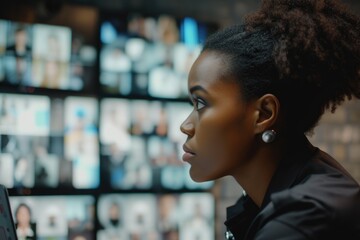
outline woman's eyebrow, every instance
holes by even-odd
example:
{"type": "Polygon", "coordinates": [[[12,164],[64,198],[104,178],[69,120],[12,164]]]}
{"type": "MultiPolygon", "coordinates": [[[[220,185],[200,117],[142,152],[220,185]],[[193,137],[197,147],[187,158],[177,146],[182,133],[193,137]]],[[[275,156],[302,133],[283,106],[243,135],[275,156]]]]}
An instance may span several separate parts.
{"type": "Polygon", "coordinates": [[[196,91],[204,91],[202,92],[208,93],[203,87],[199,85],[194,85],[196,86],[191,87],[189,91],[191,93],[195,92],[196,91]]]}

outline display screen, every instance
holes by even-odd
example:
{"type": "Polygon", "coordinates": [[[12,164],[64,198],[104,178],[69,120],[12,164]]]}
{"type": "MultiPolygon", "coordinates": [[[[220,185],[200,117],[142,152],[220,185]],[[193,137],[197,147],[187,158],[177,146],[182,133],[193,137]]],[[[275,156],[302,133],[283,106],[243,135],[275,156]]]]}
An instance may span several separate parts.
{"type": "Polygon", "coordinates": [[[92,46],[86,45],[82,42],[81,37],[72,33],[71,29],[67,27],[41,24],[28,24],[2,20],[0,23],[0,83],[4,86],[27,87],[89,92],[93,90],[95,85],[96,48],[92,46]]]}
{"type": "Polygon", "coordinates": [[[70,27],[0,20],[0,117],[0,183],[6,186],[14,194],[10,198],[18,239],[60,239],[85,240],[89,239],[192,240],[215,240],[214,212],[215,205],[213,195],[205,192],[213,186],[213,182],[197,183],[190,178],[188,165],[182,161],[182,146],[187,137],[180,130],[180,125],[193,109],[188,102],[187,79],[190,67],[200,53],[205,38],[214,27],[189,18],[178,18],[166,15],[148,16],[137,14],[103,14],[99,22],[99,48],[90,45],[70,27]],[[22,194],[33,194],[37,196],[16,196],[22,194]]]}
{"type": "Polygon", "coordinates": [[[0,182],[9,188],[25,187],[30,188],[47,188],[72,187],[81,189],[96,188],[99,184],[99,158],[97,120],[98,109],[97,100],[93,98],[79,97],[51,98],[44,96],[9,94],[0,94],[0,182]]]}
{"type": "Polygon", "coordinates": [[[181,194],[165,194],[161,195],[145,194],[109,194],[100,196],[97,208],[98,218],[101,228],[97,233],[97,239],[102,240],[139,239],[143,240],[162,239],[173,240],[177,239],[184,240],[214,240],[214,213],[215,209],[213,196],[208,193],[183,193],[181,194]]]}
{"type": "Polygon", "coordinates": [[[12,209],[17,235],[19,239],[50,239],[63,240],[67,239],[72,240],[90,240],[95,239],[94,228],[95,230],[95,202],[93,197],[89,196],[61,196],[42,196],[10,197],[10,202],[12,209]]]}
{"type": "Polygon", "coordinates": [[[110,98],[101,100],[100,131],[100,137],[102,161],[104,173],[102,180],[108,182],[113,189],[157,189],[162,188],[174,190],[185,189],[205,189],[212,186],[212,182],[202,183],[196,183],[189,178],[188,167],[181,159],[183,151],[182,146],[185,140],[185,135],[180,132],[179,126],[192,109],[190,105],[186,103],[163,102],[157,101],[120,99],[110,98]]]}
{"type": "Polygon", "coordinates": [[[212,186],[212,182],[202,183],[195,183],[189,176],[189,166],[182,162],[182,145],[185,141],[185,135],[180,132],[180,125],[192,110],[188,102],[187,78],[191,66],[201,51],[203,42],[207,36],[215,27],[210,24],[205,24],[188,17],[178,18],[168,15],[148,16],[144,14],[130,13],[120,13],[115,15],[109,14],[103,14],[100,20],[100,55],[99,60],[101,97],[100,132],[100,147],[103,178],[104,183],[114,189],[136,190],[141,189],[165,189],[174,190],[197,189],[207,189],[212,186]]]}
{"type": "Polygon", "coordinates": [[[148,17],[138,14],[130,14],[120,15],[120,14],[113,18],[107,16],[102,19],[100,33],[101,42],[100,65],[100,81],[101,87],[104,93],[116,94],[123,96],[144,96],[158,98],[186,98],[187,94],[187,79],[188,73],[192,64],[201,51],[201,45],[204,41],[208,33],[210,27],[191,18],[185,18],[177,19],[171,16],[165,15],[161,15],[157,17],[148,17]]]}

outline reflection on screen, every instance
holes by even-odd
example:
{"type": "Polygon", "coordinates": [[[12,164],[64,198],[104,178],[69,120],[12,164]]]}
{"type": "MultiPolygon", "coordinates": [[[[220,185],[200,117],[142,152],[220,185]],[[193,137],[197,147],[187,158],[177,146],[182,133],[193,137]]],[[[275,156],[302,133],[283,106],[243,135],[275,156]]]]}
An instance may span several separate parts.
{"type": "Polygon", "coordinates": [[[94,86],[94,72],[96,56],[96,52],[95,47],[84,44],[81,37],[73,33],[70,28],[66,27],[40,24],[29,24],[0,20],[0,81],[4,84],[12,86],[26,86],[30,87],[80,91],[90,91],[94,86]]]}
{"type": "Polygon", "coordinates": [[[93,197],[89,196],[33,196],[29,197],[10,197],[10,200],[17,234],[19,239],[74,239],[90,240],[94,239],[94,216],[95,210],[93,197]]]}
{"type": "Polygon", "coordinates": [[[152,194],[109,194],[100,196],[97,208],[98,214],[98,218],[101,228],[97,233],[97,239],[101,240],[110,239],[142,239],[164,239],[171,240],[175,239],[186,240],[210,240],[215,239],[214,234],[214,200],[212,195],[208,193],[184,193],[180,194],[150,195],[152,194]]]}
{"type": "Polygon", "coordinates": [[[30,95],[0,94],[0,182],[9,188],[28,187],[28,188],[39,187],[51,188],[62,187],[89,188],[96,188],[99,184],[99,163],[98,136],[96,124],[97,120],[97,102],[94,98],[76,97],[68,97],[64,99],[30,95]]]}
{"type": "Polygon", "coordinates": [[[113,188],[120,189],[148,189],[161,187],[168,189],[200,189],[212,187],[212,183],[195,183],[190,179],[187,168],[180,159],[182,154],[182,145],[185,140],[185,136],[179,130],[180,123],[191,110],[190,104],[181,103],[166,103],[158,101],[115,99],[108,98],[102,100],[101,104],[100,127],[100,137],[102,161],[105,167],[103,176],[108,176],[108,179],[104,178],[113,188]]]}
{"type": "Polygon", "coordinates": [[[145,17],[136,14],[120,19],[105,19],[102,21],[100,34],[102,45],[100,59],[100,68],[101,72],[100,81],[102,86],[102,90],[106,93],[119,94],[125,96],[131,95],[140,96],[146,96],[162,98],[183,98],[187,96],[186,80],[190,67],[200,53],[201,45],[207,34],[205,25],[201,24],[193,19],[189,18],[178,20],[170,16],[163,15],[158,17],[145,17]]]}

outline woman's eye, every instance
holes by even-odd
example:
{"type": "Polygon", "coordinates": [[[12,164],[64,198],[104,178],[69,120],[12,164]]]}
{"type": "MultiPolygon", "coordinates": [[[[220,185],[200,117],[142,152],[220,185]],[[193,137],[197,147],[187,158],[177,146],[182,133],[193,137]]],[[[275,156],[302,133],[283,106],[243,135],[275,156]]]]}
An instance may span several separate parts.
{"type": "Polygon", "coordinates": [[[195,102],[195,106],[197,111],[199,111],[205,107],[206,107],[206,105],[205,101],[204,101],[201,99],[196,99],[195,102]]]}

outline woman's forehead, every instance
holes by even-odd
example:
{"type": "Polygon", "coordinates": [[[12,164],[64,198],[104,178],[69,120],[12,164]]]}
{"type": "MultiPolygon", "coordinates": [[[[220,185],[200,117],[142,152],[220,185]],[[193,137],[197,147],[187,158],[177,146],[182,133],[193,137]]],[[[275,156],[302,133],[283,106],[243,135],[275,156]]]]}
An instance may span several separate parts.
{"type": "Polygon", "coordinates": [[[229,78],[228,73],[229,66],[224,55],[214,51],[203,51],[199,56],[194,63],[190,71],[189,76],[189,85],[194,84],[192,85],[201,84],[212,84],[221,80],[224,80],[224,78],[229,78]]]}

